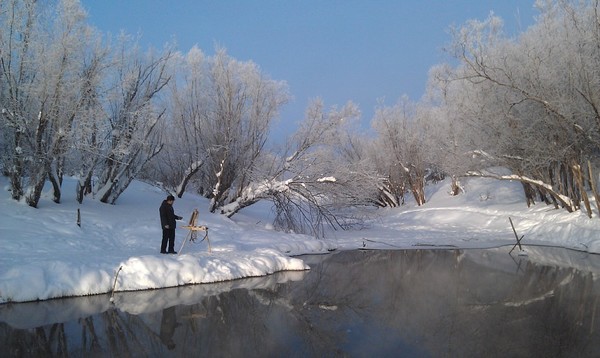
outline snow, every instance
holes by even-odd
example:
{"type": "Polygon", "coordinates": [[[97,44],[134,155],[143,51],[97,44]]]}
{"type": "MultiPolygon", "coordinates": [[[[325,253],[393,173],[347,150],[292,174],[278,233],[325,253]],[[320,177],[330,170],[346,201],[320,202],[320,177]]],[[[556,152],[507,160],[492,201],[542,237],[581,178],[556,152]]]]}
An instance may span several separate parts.
{"type": "Polygon", "coordinates": [[[330,177],[325,177],[317,179],[317,182],[328,182],[335,183],[337,181],[335,177],[328,176],[330,177]]]}
{"type": "Polygon", "coordinates": [[[161,235],[158,208],[167,194],[158,188],[135,180],[114,205],[103,204],[88,196],[80,206],[75,199],[76,178],[66,178],[63,184],[63,202],[59,204],[52,202],[48,184],[37,209],[11,199],[7,179],[2,176],[0,198],[0,303],[51,299],[59,297],[91,295],[118,291],[142,290],[201,283],[228,281],[246,277],[264,276],[279,271],[303,271],[311,268],[297,254],[326,254],[332,250],[424,248],[479,248],[508,246],[507,251],[516,243],[508,217],[512,218],[523,245],[552,245],[600,254],[600,221],[595,213],[591,220],[581,211],[570,213],[541,203],[527,208],[520,183],[482,178],[472,178],[462,182],[464,193],[457,196],[449,196],[450,182],[446,181],[427,187],[427,203],[420,207],[410,203],[398,208],[370,209],[366,227],[360,230],[329,232],[325,239],[318,239],[305,235],[273,231],[271,207],[268,202],[261,202],[246,208],[231,218],[208,212],[209,200],[187,193],[174,203],[175,214],[185,217],[178,224],[175,248],[178,252],[188,233],[184,226],[194,209],[199,209],[198,224],[209,227],[210,253],[201,231],[196,242],[187,243],[178,255],[159,254],[161,235]],[[81,227],[76,225],[78,208],[81,213],[81,227]]]}

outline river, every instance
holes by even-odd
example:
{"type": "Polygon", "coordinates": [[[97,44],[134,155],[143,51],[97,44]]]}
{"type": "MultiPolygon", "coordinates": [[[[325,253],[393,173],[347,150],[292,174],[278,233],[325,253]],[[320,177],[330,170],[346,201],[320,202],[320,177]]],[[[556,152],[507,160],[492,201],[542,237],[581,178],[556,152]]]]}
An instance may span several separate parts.
{"type": "Polygon", "coordinates": [[[431,357],[591,357],[600,355],[599,309],[600,289],[600,256],[557,248],[527,247],[528,256],[509,255],[510,246],[486,250],[440,250],[345,251],[324,255],[301,256],[312,267],[309,271],[279,273],[268,276],[226,282],[147,291],[115,293],[112,301],[108,295],[60,299],[40,302],[0,305],[0,351],[4,357],[68,356],[73,357],[431,357]]]}

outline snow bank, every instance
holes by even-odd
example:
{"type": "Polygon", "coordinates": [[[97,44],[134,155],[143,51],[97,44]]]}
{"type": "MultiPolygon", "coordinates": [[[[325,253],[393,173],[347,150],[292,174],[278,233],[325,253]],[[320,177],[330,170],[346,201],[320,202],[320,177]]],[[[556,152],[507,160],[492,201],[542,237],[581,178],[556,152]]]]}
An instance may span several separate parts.
{"type": "MultiPolygon", "coordinates": [[[[6,178],[0,178],[0,183],[4,189],[0,194],[0,244],[3,251],[0,261],[0,303],[39,300],[69,296],[82,296],[111,292],[114,284],[116,292],[148,289],[233,280],[238,278],[268,275],[280,271],[300,271],[310,269],[297,255],[328,252],[334,249],[467,248],[481,248],[515,244],[515,240],[508,218],[512,218],[519,235],[524,235],[523,244],[550,245],[570,248],[600,254],[600,221],[596,215],[591,220],[582,212],[568,213],[540,203],[527,209],[519,183],[480,178],[463,181],[464,194],[450,197],[448,181],[427,188],[427,203],[420,207],[410,203],[400,208],[371,209],[367,227],[361,230],[328,232],[326,239],[320,240],[305,235],[280,233],[272,230],[272,213],[269,203],[259,203],[245,209],[232,218],[206,212],[209,203],[203,198],[188,194],[174,203],[175,212],[186,220],[196,207],[200,212],[198,224],[208,226],[212,252],[208,252],[207,243],[199,240],[187,244],[179,255],[159,254],[161,236],[158,209],[166,194],[159,189],[140,182],[133,182],[115,205],[106,205],[88,197],[80,206],[75,200],[76,179],[68,178],[64,181],[63,204],[54,204],[48,192],[37,210],[10,199],[6,178]],[[77,209],[81,212],[82,226],[76,226],[77,209]]],[[[177,250],[188,232],[183,228],[177,228],[176,245],[177,250]]]]}

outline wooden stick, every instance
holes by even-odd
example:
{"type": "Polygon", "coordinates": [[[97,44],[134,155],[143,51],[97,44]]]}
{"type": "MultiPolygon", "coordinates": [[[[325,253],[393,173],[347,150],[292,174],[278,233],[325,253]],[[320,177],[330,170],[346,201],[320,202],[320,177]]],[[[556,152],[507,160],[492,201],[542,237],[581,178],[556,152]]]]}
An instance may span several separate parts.
{"type": "Polygon", "coordinates": [[[523,239],[524,235],[519,238],[513,223],[511,218],[509,216],[509,220],[514,234],[517,242],[516,243],[510,251],[509,254],[514,250],[517,245],[519,246],[520,251],[522,251],[522,247],[520,241],[523,239]]]}
{"type": "Polygon", "coordinates": [[[208,229],[208,227],[204,226],[183,226],[181,227],[192,231],[207,231],[208,229]]]}
{"type": "Polygon", "coordinates": [[[120,266],[118,270],[115,274],[114,282],[113,285],[110,300],[110,302],[114,302],[114,294],[117,282],[117,279],[119,274],[122,269],[122,266],[120,266]]]}
{"type": "Polygon", "coordinates": [[[206,233],[205,237],[207,241],[208,245],[208,252],[211,253],[212,249],[211,251],[211,246],[210,241],[208,235],[208,228],[206,228],[206,233]]]}
{"type": "Polygon", "coordinates": [[[189,231],[187,235],[186,236],[186,237],[182,243],[182,244],[179,250],[177,255],[180,255],[183,249],[186,242],[191,237],[192,233],[192,231],[189,231]]]}

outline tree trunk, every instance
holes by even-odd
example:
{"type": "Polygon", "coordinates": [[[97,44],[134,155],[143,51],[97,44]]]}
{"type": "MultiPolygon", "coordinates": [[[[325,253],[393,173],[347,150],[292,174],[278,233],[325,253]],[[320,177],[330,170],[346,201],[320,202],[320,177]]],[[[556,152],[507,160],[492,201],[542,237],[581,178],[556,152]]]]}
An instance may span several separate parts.
{"type": "Polygon", "coordinates": [[[579,188],[580,195],[583,199],[587,214],[590,219],[592,216],[592,212],[590,204],[585,188],[582,175],[581,166],[578,164],[574,164],[572,168],[576,183],[579,188]]]}
{"type": "Polygon", "coordinates": [[[535,191],[532,186],[531,184],[525,182],[521,182],[524,192],[526,200],[527,206],[531,208],[531,205],[535,205],[535,191]]]}
{"type": "Polygon", "coordinates": [[[15,135],[14,144],[14,152],[12,162],[12,167],[9,172],[9,176],[11,187],[11,196],[13,200],[19,200],[23,197],[24,193],[23,186],[23,162],[22,155],[19,151],[21,147],[21,133],[18,131],[14,131],[14,137],[15,135]]]}
{"type": "Polygon", "coordinates": [[[141,171],[148,162],[153,158],[162,150],[163,146],[161,145],[148,154],[142,152],[143,148],[139,147],[135,152],[130,155],[126,163],[122,162],[110,161],[110,164],[102,176],[101,187],[98,191],[100,198],[99,200],[104,203],[114,204],[118,198],[141,171]],[[146,158],[142,156],[147,155],[146,158]]]}
{"type": "Polygon", "coordinates": [[[425,202],[424,185],[424,181],[423,177],[417,174],[414,179],[410,170],[406,172],[409,183],[410,188],[418,206],[422,206],[425,202]]]}
{"type": "Polygon", "coordinates": [[[91,193],[93,189],[92,187],[92,183],[93,169],[89,169],[85,175],[83,175],[83,169],[79,179],[77,183],[76,195],[77,201],[80,205],[83,201],[85,195],[91,193]]]}
{"type": "Polygon", "coordinates": [[[219,209],[220,213],[228,217],[231,217],[242,209],[249,206],[254,204],[260,200],[259,198],[249,199],[245,199],[239,196],[235,201],[222,207],[219,209]]]}
{"type": "Polygon", "coordinates": [[[399,202],[398,199],[394,193],[388,188],[389,182],[388,185],[384,185],[380,187],[379,192],[379,197],[376,204],[382,207],[395,207],[399,206],[399,202]]]}
{"type": "Polygon", "coordinates": [[[60,203],[61,197],[61,180],[57,177],[57,173],[56,173],[51,170],[48,174],[48,178],[52,186],[53,190],[53,200],[56,204],[60,203]]]}
{"type": "Polygon", "coordinates": [[[593,174],[592,165],[590,161],[588,159],[588,169],[590,186],[595,199],[597,208],[599,213],[599,218],[600,216],[600,197],[598,193],[596,184],[596,180],[593,174]]]}
{"type": "Polygon", "coordinates": [[[44,164],[37,169],[39,170],[32,172],[26,192],[25,197],[27,204],[32,207],[37,208],[46,179],[46,174],[47,172],[44,164]]]}
{"type": "Polygon", "coordinates": [[[457,177],[453,175],[452,177],[451,186],[451,194],[452,196],[456,196],[459,195],[462,189],[461,190],[460,184],[457,177]]]}
{"type": "Polygon", "coordinates": [[[220,164],[220,170],[216,174],[215,173],[217,180],[213,188],[211,202],[210,201],[209,212],[214,213],[220,204],[223,195],[222,188],[222,183],[224,171],[224,167],[225,159],[223,159],[220,164]]]}
{"type": "Polygon", "coordinates": [[[565,166],[562,162],[559,165],[558,187],[558,192],[563,195],[569,195],[568,192],[568,187],[567,183],[568,181],[565,166]]]}
{"type": "Polygon", "coordinates": [[[575,209],[578,210],[580,207],[580,197],[578,193],[578,190],[576,186],[577,185],[572,170],[566,170],[568,190],[568,195],[571,199],[573,203],[575,209]]]}
{"type": "Polygon", "coordinates": [[[176,190],[176,194],[178,198],[181,198],[183,195],[189,182],[194,175],[199,172],[200,169],[204,163],[204,161],[203,160],[199,160],[191,165],[190,166],[185,172],[185,174],[181,182],[177,187],[176,190]]]}

